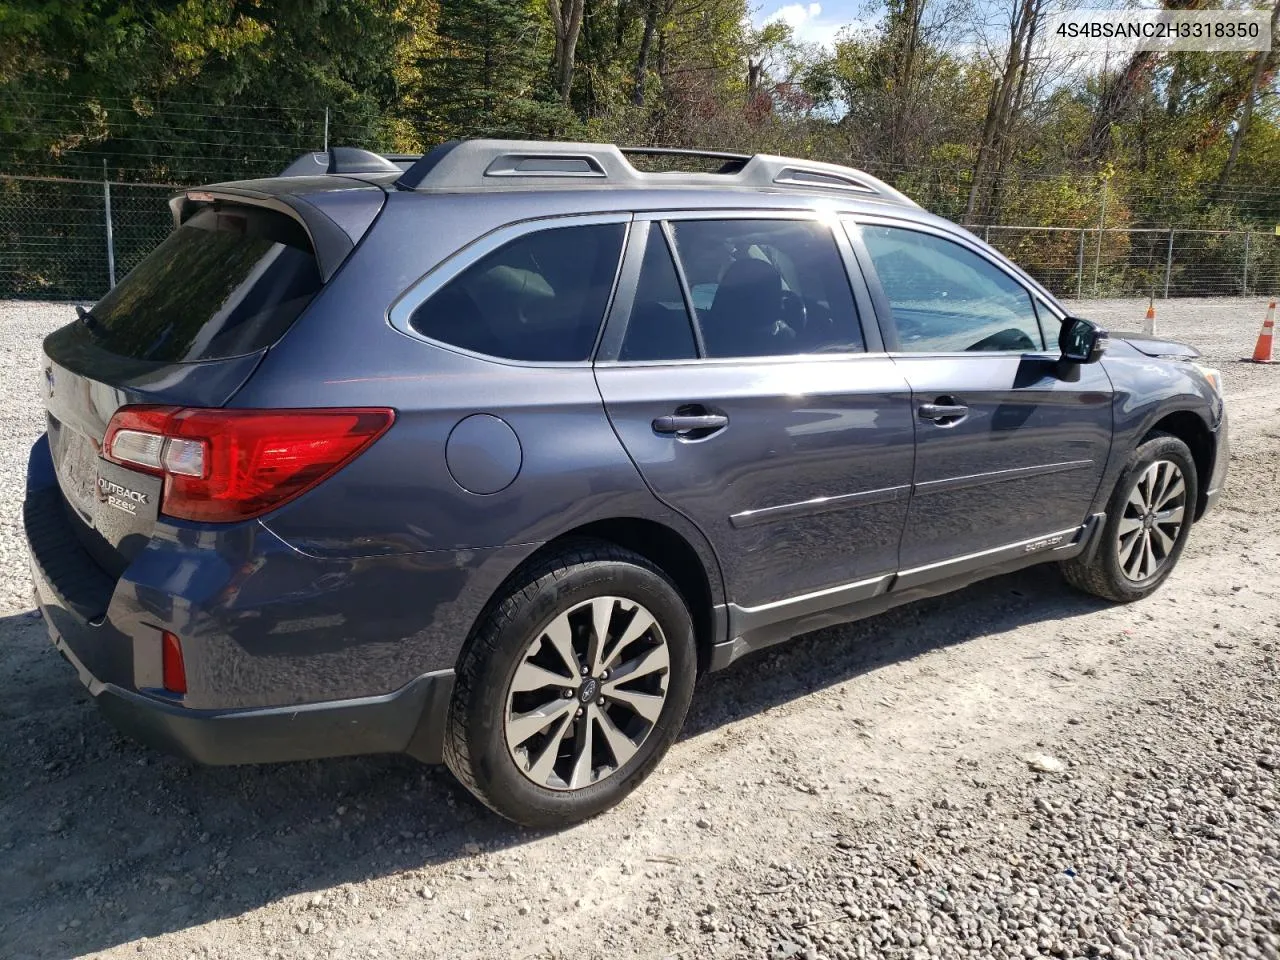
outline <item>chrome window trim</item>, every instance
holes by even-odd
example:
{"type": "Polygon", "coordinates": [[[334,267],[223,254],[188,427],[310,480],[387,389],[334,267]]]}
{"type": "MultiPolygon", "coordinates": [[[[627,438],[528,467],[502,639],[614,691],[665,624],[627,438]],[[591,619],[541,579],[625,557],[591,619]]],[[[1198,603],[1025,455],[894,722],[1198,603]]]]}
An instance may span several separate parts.
{"type": "Polygon", "coordinates": [[[426,343],[459,355],[512,366],[536,368],[577,368],[590,367],[616,292],[633,216],[629,211],[598,214],[573,214],[561,216],[545,216],[504,225],[474,240],[430,269],[395,299],[387,311],[386,322],[396,332],[414,341],[426,343]],[[426,336],[413,329],[409,321],[415,311],[446,285],[480,260],[516,239],[545,230],[602,224],[624,224],[624,233],[610,293],[588,357],[579,361],[527,361],[481,353],[426,336]]]}
{"type": "Polygon", "coordinates": [[[720,208],[702,208],[683,210],[652,210],[635,213],[635,219],[648,221],[715,220],[735,219],[740,220],[780,220],[829,221],[833,227],[841,216],[838,207],[832,206],[829,210],[812,207],[778,208],[754,208],[750,207],[720,208]]]}
{"type": "MultiPolygon", "coordinates": [[[[803,363],[858,360],[862,358],[879,359],[887,359],[894,355],[883,352],[870,353],[866,352],[854,353],[825,353],[791,354],[751,357],[696,358],[632,361],[608,360],[597,360],[596,367],[614,369],[636,367],[671,366],[713,366],[755,364],[774,365],[785,363],[803,363]]],[[[970,357],[974,354],[963,354],[970,357]]]]}
{"type": "Polygon", "coordinates": [[[905,360],[913,358],[942,358],[971,359],[976,357],[1011,358],[1029,357],[1040,359],[1058,359],[1060,355],[1049,348],[1035,350],[1001,350],[930,352],[891,351],[886,354],[891,358],[905,360]]]}

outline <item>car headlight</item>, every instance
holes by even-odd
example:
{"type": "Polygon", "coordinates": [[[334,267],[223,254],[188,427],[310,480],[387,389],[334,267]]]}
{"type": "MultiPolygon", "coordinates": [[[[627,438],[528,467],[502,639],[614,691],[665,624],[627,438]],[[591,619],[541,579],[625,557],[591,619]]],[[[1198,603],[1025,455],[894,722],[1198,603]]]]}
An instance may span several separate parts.
{"type": "Polygon", "coordinates": [[[1222,373],[1217,369],[1208,367],[1198,364],[1191,364],[1198,369],[1220,396],[1223,391],[1222,373]]]}

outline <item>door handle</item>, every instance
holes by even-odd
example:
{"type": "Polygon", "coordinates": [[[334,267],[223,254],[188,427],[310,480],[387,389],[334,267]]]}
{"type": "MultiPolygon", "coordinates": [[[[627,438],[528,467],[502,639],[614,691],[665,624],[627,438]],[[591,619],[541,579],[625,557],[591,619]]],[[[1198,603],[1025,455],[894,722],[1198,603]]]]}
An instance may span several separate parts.
{"type": "Polygon", "coordinates": [[[727,426],[729,422],[728,417],[722,414],[705,413],[701,414],[677,414],[658,417],[652,421],[653,430],[660,434],[690,435],[707,436],[727,426]]]}
{"type": "Polygon", "coordinates": [[[921,419],[929,420],[941,426],[947,426],[954,425],[968,415],[969,408],[950,397],[939,397],[936,402],[921,404],[916,412],[921,419]]]}

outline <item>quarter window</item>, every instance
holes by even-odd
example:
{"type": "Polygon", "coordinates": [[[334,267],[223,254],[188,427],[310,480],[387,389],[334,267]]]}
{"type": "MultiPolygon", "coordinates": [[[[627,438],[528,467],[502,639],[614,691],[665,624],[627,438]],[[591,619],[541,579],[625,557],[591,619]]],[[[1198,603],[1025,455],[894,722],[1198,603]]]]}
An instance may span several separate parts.
{"type": "Polygon", "coordinates": [[[682,220],[672,224],[677,254],[685,274],[707,356],[714,358],[786,355],[827,352],[859,352],[865,349],[849,282],[834,239],[828,227],[812,220],[682,220]]]}
{"type": "Polygon", "coordinates": [[[1052,351],[1058,347],[1062,324],[1062,319],[1059,313],[1051,308],[1044,300],[1037,296],[1034,300],[1040,326],[1046,349],[1052,351]]]}
{"type": "Polygon", "coordinates": [[[899,349],[904,352],[1039,351],[1045,347],[1029,292],[1012,278],[981,257],[957,243],[929,234],[896,227],[862,226],[861,234],[890,306],[899,349]]]}
{"type": "Polygon", "coordinates": [[[524,235],[491,252],[455,277],[414,311],[408,323],[417,333],[449,345],[503,359],[548,362],[582,361],[589,358],[611,294],[624,237],[623,223],[554,227],[524,235]]]}

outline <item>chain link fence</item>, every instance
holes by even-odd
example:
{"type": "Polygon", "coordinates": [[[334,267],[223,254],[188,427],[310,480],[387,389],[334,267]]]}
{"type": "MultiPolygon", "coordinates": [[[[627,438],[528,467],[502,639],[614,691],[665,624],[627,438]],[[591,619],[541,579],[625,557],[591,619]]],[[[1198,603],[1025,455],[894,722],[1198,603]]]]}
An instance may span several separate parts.
{"type": "Polygon", "coordinates": [[[974,228],[976,232],[1060,297],[1074,299],[1135,296],[1160,298],[1183,297],[1273,295],[1280,291],[1280,235],[1258,230],[1213,230],[1166,228],[1083,228],[1000,226],[974,228]]]}
{"type": "Polygon", "coordinates": [[[155,247],[172,230],[172,218],[166,202],[177,186],[0,175],[0,298],[96,300],[155,247]]]}
{"type": "MultiPolygon", "coordinates": [[[[992,225],[972,229],[1059,296],[1069,299],[1130,296],[1173,297],[1276,295],[1280,290],[1280,236],[1259,230],[1207,230],[1168,228],[1083,228],[992,225]]],[[[150,184],[0,175],[0,298],[94,301],[137,264],[173,227],[166,200],[181,187],[171,184],[150,184]]]]}

